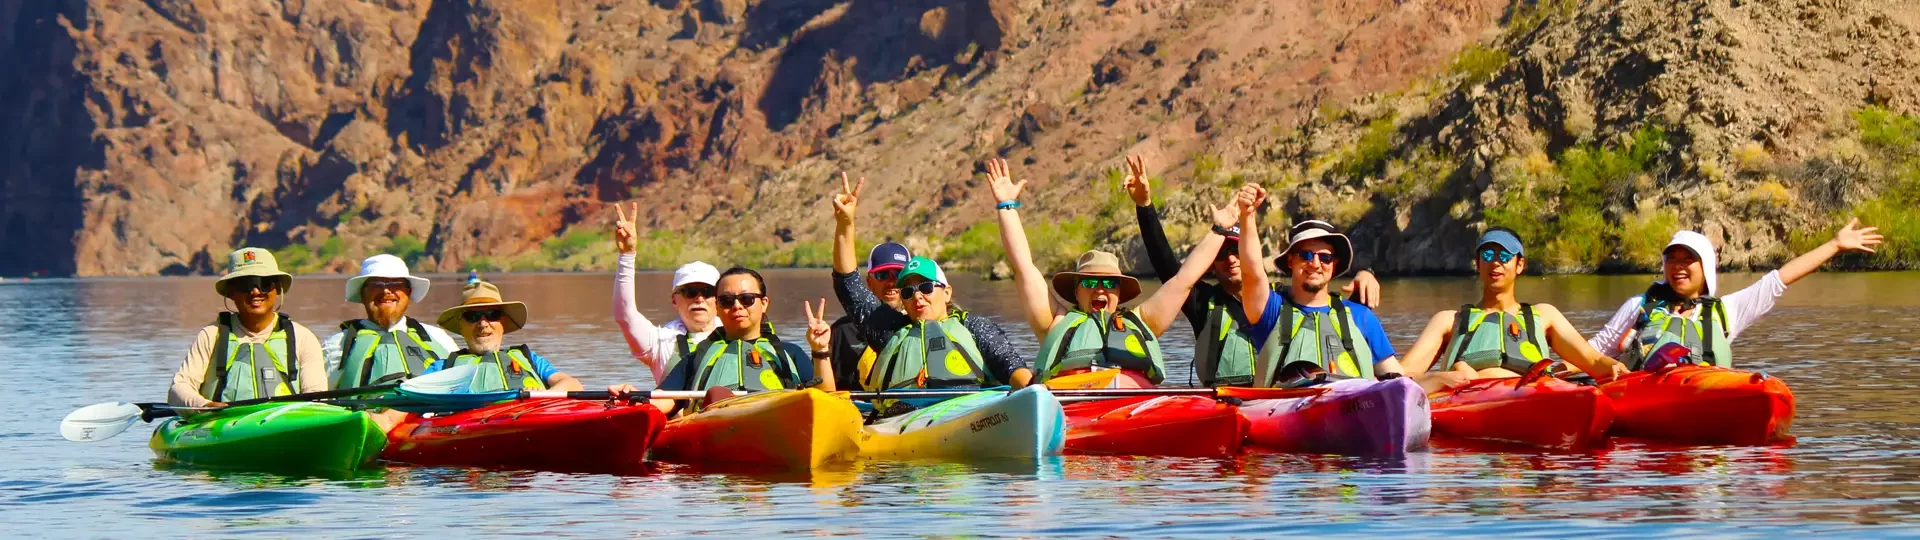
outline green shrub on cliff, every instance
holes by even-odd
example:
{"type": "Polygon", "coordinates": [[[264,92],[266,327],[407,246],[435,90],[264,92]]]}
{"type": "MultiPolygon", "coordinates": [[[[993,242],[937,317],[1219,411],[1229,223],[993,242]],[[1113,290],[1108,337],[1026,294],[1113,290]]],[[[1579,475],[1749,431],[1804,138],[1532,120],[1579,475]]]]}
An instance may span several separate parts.
{"type": "Polygon", "coordinates": [[[1454,59],[1449,72],[1463,77],[1462,86],[1474,86],[1488,81],[1509,62],[1509,56],[1506,51],[1481,44],[1474,44],[1461,51],[1454,59]]]}

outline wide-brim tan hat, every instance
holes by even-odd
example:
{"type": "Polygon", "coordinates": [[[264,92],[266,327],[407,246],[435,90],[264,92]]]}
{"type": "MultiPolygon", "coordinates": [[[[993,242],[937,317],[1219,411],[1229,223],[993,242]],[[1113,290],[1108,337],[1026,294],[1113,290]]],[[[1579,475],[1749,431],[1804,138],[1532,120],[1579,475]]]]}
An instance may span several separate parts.
{"type": "Polygon", "coordinates": [[[283,293],[291,287],[292,275],[279,269],[276,258],[269,251],[259,248],[244,248],[230,253],[226,273],[214,282],[214,290],[223,297],[228,294],[227,283],[234,278],[254,276],[276,278],[283,293]]]}
{"type": "Polygon", "coordinates": [[[1075,305],[1075,292],[1078,286],[1077,281],[1084,277],[1115,278],[1119,280],[1119,289],[1120,303],[1124,304],[1139,295],[1141,290],[1138,280],[1123,273],[1119,265],[1119,258],[1112,253],[1096,250],[1091,250],[1084,253],[1077,259],[1075,270],[1058,273],[1051,277],[1054,291],[1068,305],[1075,305]]]}
{"type": "Polygon", "coordinates": [[[1337,260],[1333,278],[1339,278],[1347,274],[1353,265],[1353,247],[1350,239],[1329,223],[1318,220],[1309,220],[1294,225],[1290,232],[1288,247],[1273,261],[1280,274],[1290,276],[1290,270],[1285,259],[1291,256],[1298,244],[1310,240],[1318,239],[1329,243],[1337,260]]]}
{"type": "Polygon", "coordinates": [[[443,311],[436,320],[442,328],[461,328],[461,314],[467,311],[491,307],[500,307],[506,313],[506,319],[503,323],[503,333],[510,333],[523,327],[527,318],[527,309],[524,303],[503,301],[499,289],[491,283],[480,281],[468,285],[463,292],[463,300],[461,304],[443,311]]]}

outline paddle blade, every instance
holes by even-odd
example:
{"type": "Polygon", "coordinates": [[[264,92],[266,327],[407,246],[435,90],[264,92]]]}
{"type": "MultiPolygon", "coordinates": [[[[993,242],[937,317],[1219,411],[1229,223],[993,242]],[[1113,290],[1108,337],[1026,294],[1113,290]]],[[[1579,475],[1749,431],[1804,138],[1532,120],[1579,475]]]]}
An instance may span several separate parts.
{"type": "Polygon", "coordinates": [[[1286,388],[1219,387],[1215,389],[1217,397],[1231,397],[1243,400],[1281,399],[1310,397],[1320,395],[1330,389],[1324,387],[1286,388]]]}
{"type": "Polygon", "coordinates": [[[454,394],[471,394],[484,383],[478,379],[478,364],[468,364],[440,370],[434,373],[412,378],[400,384],[400,390],[407,394],[447,395],[454,394]]]}
{"type": "Polygon", "coordinates": [[[67,415],[60,424],[60,433],[66,440],[78,442],[95,442],[110,438],[126,430],[133,424],[140,421],[143,410],[133,403],[102,403],[81,408],[67,415]]]}

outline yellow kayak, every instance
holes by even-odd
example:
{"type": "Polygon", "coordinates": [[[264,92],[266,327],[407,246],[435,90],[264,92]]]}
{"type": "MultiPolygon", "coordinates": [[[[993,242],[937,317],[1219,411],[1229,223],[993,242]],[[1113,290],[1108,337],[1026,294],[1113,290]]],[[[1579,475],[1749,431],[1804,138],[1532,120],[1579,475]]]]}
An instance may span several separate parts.
{"type": "Polygon", "coordinates": [[[725,463],[796,469],[813,468],[830,461],[849,460],[859,455],[858,439],[863,420],[857,409],[846,397],[810,389],[758,393],[727,399],[710,405],[700,412],[669,421],[650,451],[649,459],[683,463],[725,463]]]}

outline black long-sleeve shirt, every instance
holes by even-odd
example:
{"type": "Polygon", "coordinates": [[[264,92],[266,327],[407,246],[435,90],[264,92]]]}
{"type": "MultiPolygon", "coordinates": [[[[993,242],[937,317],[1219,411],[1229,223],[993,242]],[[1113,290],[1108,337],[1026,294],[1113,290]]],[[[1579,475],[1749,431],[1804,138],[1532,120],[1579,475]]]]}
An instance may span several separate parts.
{"type": "MultiPolygon", "coordinates": [[[[843,309],[854,321],[860,340],[876,351],[882,350],[894,333],[912,323],[911,318],[887,305],[865,287],[857,273],[835,273],[833,274],[835,294],[843,309]]],[[[1016,370],[1027,367],[1027,363],[1017,351],[998,324],[983,316],[969,316],[962,322],[973,336],[985,367],[999,384],[1007,384],[1016,370]]]]}
{"type": "MultiPolygon", "coordinates": [[[[1156,277],[1163,281],[1171,280],[1179,271],[1183,263],[1173,250],[1164,232],[1156,209],[1150,205],[1135,207],[1145,250],[1156,277]]],[[[1203,339],[1210,303],[1224,306],[1240,325],[1246,325],[1241,303],[1237,296],[1218,284],[1202,281],[1196,283],[1182,305],[1182,312],[1195,334],[1196,340],[1203,339]]]]}

